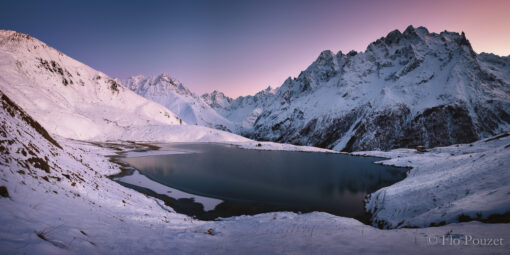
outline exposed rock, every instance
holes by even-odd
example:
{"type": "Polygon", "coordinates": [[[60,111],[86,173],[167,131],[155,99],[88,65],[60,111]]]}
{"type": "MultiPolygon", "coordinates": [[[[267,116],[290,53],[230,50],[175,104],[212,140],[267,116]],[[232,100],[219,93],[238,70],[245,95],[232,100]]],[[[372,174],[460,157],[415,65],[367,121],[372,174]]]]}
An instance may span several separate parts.
{"type": "Polygon", "coordinates": [[[476,55],[465,35],[451,32],[431,33],[425,28],[409,26],[403,33],[396,30],[370,44],[365,52],[350,51],[346,56],[341,53],[335,55],[330,51],[323,51],[313,63],[296,78],[289,78],[278,88],[270,93],[263,91],[252,97],[241,97],[216,108],[219,113],[235,122],[242,120],[251,112],[245,108],[249,100],[250,109],[261,109],[252,125],[244,125],[240,133],[256,139],[332,148],[345,151],[368,150],[387,150],[400,147],[414,148],[419,145],[427,148],[468,142],[499,133],[509,131],[510,125],[510,58],[486,54],[476,55]]]}

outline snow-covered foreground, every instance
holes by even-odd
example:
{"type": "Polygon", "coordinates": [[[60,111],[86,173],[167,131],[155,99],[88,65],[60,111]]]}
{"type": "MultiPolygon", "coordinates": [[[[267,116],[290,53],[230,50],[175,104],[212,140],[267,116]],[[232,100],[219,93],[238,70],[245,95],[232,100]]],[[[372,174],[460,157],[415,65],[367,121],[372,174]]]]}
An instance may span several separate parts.
{"type": "Polygon", "coordinates": [[[114,149],[59,138],[55,140],[39,125],[4,95],[0,93],[1,99],[0,118],[1,124],[0,185],[1,189],[0,206],[0,253],[5,254],[163,254],[223,254],[230,253],[253,254],[307,254],[311,253],[334,254],[340,253],[389,254],[433,254],[460,251],[473,254],[504,253],[508,250],[502,244],[487,246],[472,245],[472,239],[489,238],[497,239],[510,240],[509,224],[484,224],[475,222],[449,225],[435,228],[384,230],[365,225],[355,220],[322,213],[314,213],[301,215],[284,212],[229,218],[222,221],[202,222],[176,213],[160,201],[124,187],[105,177],[120,172],[119,166],[112,163],[104,156],[114,154],[114,149]],[[459,240],[470,240],[468,245],[451,245],[446,235],[444,246],[441,238],[446,234],[459,240]]]}
{"type": "Polygon", "coordinates": [[[207,211],[214,210],[215,207],[222,202],[222,200],[213,198],[205,197],[188,193],[166,186],[154,181],[143,175],[138,171],[134,171],[132,174],[118,178],[114,178],[115,181],[120,181],[129,184],[150,189],[156,193],[166,195],[170,194],[172,198],[177,199],[186,198],[190,198],[204,206],[204,210],[207,211]]]}
{"type": "Polygon", "coordinates": [[[477,219],[500,222],[503,218],[510,222],[510,172],[508,167],[510,163],[510,134],[503,134],[498,136],[468,144],[464,144],[434,148],[424,154],[411,149],[399,149],[387,152],[358,152],[353,154],[387,157],[392,159],[379,162],[385,164],[413,167],[407,178],[400,182],[380,190],[372,194],[367,207],[373,215],[373,223],[385,227],[393,228],[407,226],[423,227],[472,219],[477,219]]]}
{"type": "MultiPolygon", "coordinates": [[[[40,179],[47,174],[41,173],[35,178],[8,171],[3,171],[2,184],[8,187],[10,198],[2,198],[0,202],[3,209],[0,214],[2,229],[0,236],[0,253],[13,254],[19,253],[40,254],[228,254],[415,254],[434,254],[460,251],[464,254],[503,254],[507,251],[506,246],[485,246],[473,245],[471,240],[467,245],[450,245],[450,235],[458,240],[488,238],[510,240],[509,224],[486,224],[475,222],[449,225],[441,227],[418,229],[381,230],[361,223],[356,220],[323,213],[299,214],[284,212],[229,218],[222,221],[209,222],[197,221],[176,213],[159,201],[125,188],[106,178],[92,178],[90,171],[74,165],[77,174],[86,181],[73,185],[63,177],[60,182],[50,177],[50,182],[40,179]]],[[[79,143],[59,140],[60,144],[71,154],[81,154],[83,163],[100,170],[99,174],[110,174],[119,170],[102,156],[112,151],[79,143]]],[[[72,160],[62,162],[62,166],[72,166],[72,160]]]]}

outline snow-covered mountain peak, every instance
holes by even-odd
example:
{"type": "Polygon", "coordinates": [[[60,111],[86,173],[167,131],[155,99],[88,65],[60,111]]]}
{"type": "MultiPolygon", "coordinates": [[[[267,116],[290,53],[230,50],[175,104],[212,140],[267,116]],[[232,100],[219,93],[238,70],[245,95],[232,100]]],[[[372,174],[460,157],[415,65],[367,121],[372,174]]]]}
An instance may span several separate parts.
{"type": "Polygon", "coordinates": [[[161,73],[161,74],[146,76],[141,74],[133,76],[127,79],[135,82],[139,82],[144,81],[144,83],[148,83],[149,86],[157,86],[161,84],[166,85],[171,85],[175,87],[180,83],[178,80],[169,75],[165,73],[161,73]]]}
{"type": "Polygon", "coordinates": [[[53,134],[76,139],[92,139],[101,140],[114,137],[110,135],[121,135],[129,130],[133,130],[143,125],[174,125],[185,124],[174,114],[162,106],[147,100],[127,89],[105,74],[69,57],[61,52],[30,36],[22,33],[2,30],[0,34],[0,89],[24,109],[53,134]]]}
{"type": "Polygon", "coordinates": [[[230,121],[226,119],[211,108],[209,104],[205,102],[203,97],[199,97],[188,89],[180,81],[165,73],[146,77],[142,75],[134,76],[121,82],[129,88],[129,89],[146,98],[159,103],[163,105],[175,113],[188,124],[193,124],[206,126],[223,130],[237,130],[236,126],[230,121]]]}
{"type": "Polygon", "coordinates": [[[175,93],[186,96],[194,97],[196,98],[197,96],[185,87],[183,86],[181,82],[166,73],[164,73],[157,75],[147,76],[141,75],[133,76],[125,80],[121,80],[121,83],[133,91],[143,96],[148,93],[153,94],[167,95],[169,93],[175,93]]]}
{"type": "Polygon", "coordinates": [[[210,93],[206,93],[201,96],[201,97],[208,105],[214,109],[224,108],[228,106],[232,101],[233,99],[229,97],[228,97],[223,93],[219,91],[215,90],[210,93]]]}
{"type": "Polygon", "coordinates": [[[246,132],[256,139],[279,141],[348,150],[384,149],[421,144],[427,146],[448,145],[454,143],[471,141],[507,130],[510,126],[510,76],[508,58],[475,53],[464,33],[449,32],[431,33],[424,27],[409,26],[403,32],[395,30],[369,44],[364,52],[334,53],[329,50],[321,52],[315,61],[295,78],[289,78],[272,93],[259,92],[255,96],[239,97],[226,106],[216,108],[222,115],[235,122],[242,122],[246,132]],[[430,125],[442,126],[441,130],[433,129],[430,125]]]}
{"type": "Polygon", "coordinates": [[[268,87],[264,90],[266,94],[267,93],[274,94],[276,91],[277,90],[270,85],[268,85],[268,87]]]}
{"type": "Polygon", "coordinates": [[[217,90],[213,90],[211,93],[212,96],[218,96],[224,98],[230,98],[228,97],[222,92],[217,90]]]}
{"type": "MultiPolygon", "coordinates": [[[[18,52],[22,54],[27,54],[36,55],[41,54],[49,56],[55,54],[61,57],[70,58],[58,50],[57,50],[49,46],[45,43],[27,34],[15,31],[9,30],[0,30],[0,45],[3,49],[7,49],[12,52],[18,52]]],[[[78,61],[72,60],[74,61],[79,63],[78,61]]]]}
{"type": "Polygon", "coordinates": [[[15,45],[26,44],[43,43],[38,40],[34,38],[27,34],[10,30],[0,30],[0,45],[4,46],[8,44],[15,45]]]}
{"type": "Polygon", "coordinates": [[[417,36],[421,38],[429,33],[428,29],[422,26],[420,26],[416,28],[414,26],[410,25],[404,30],[403,35],[406,36],[410,37],[415,36],[417,36]]]}
{"type": "MultiPolygon", "coordinates": [[[[286,80],[278,91],[282,94],[283,103],[311,92],[321,86],[340,86],[349,81],[359,83],[373,83],[369,81],[374,78],[386,81],[396,81],[405,77],[412,77],[410,83],[420,83],[430,78],[437,66],[445,65],[453,62],[463,66],[469,66],[469,70],[473,72],[480,72],[480,68],[477,62],[477,58],[469,42],[463,33],[443,32],[439,34],[431,33],[424,27],[418,27],[408,26],[404,32],[397,30],[389,32],[387,36],[379,39],[369,44],[365,52],[358,52],[352,51],[345,55],[341,51],[336,54],[329,50],[322,51],[316,60],[296,78],[286,80]],[[415,70],[421,70],[420,78],[416,79],[417,74],[415,70]],[[344,77],[339,80],[331,78],[340,76],[344,77]],[[360,75],[353,76],[356,71],[360,75]]],[[[464,72],[459,66],[455,72],[464,72]]],[[[392,85],[392,83],[382,82],[382,84],[392,85]]]]}
{"type": "Polygon", "coordinates": [[[334,58],[335,58],[335,54],[330,50],[323,50],[319,55],[316,61],[316,62],[320,63],[324,63],[324,64],[330,61],[334,58]]]}
{"type": "Polygon", "coordinates": [[[186,89],[179,80],[178,80],[166,73],[160,73],[162,74],[150,77],[151,81],[152,80],[156,82],[152,85],[156,85],[159,83],[167,84],[168,85],[173,86],[180,90],[185,90],[189,92],[190,91],[186,89]]]}
{"type": "Polygon", "coordinates": [[[416,28],[410,25],[402,32],[397,29],[390,32],[385,36],[371,43],[367,49],[370,50],[370,45],[383,43],[387,45],[394,45],[398,44],[403,40],[409,40],[407,41],[416,40],[424,40],[430,34],[427,28],[421,26],[416,28]]]}

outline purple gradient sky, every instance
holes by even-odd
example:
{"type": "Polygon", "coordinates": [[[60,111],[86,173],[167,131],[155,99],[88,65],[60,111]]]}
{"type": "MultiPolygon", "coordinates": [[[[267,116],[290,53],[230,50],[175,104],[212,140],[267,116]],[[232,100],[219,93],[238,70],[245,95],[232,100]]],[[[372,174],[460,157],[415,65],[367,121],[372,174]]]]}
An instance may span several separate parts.
{"type": "Polygon", "coordinates": [[[230,0],[214,1],[42,1],[17,0],[0,2],[0,28],[28,33],[69,55],[111,76],[123,78],[139,74],[150,75],[165,72],[182,81],[184,85],[199,94],[217,89],[232,97],[254,93],[268,86],[279,87],[288,76],[294,77],[311,64],[322,50],[364,51],[368,44],[395,29],[404,30],[408,25],[425,26],[432,32],[450,31],[465,32],[476,52],[490,52],[505,56],[510,54],[510,1],[498,0],[476,1],[472,0],[382,1],[237,1],[230,0]]]}

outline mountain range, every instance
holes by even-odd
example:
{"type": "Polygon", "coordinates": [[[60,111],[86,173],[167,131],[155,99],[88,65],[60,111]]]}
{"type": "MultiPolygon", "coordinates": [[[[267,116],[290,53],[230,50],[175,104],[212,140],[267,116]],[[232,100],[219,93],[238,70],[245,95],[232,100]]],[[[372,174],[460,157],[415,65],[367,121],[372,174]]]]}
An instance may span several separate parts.
{"type": "Polygon", "coordinates": [[[218,113],[213,109],[201,98],[183,86],[181,82],[171,77],[167,74],[163,74],[147,77],[140,75],[128,78],[130,79],[119,81],[124,85],[131,90],[148,99],[161,104],[180,117],[184,121],[189,124],[199,125],[223,130],[234,131],[238,130],[235,124],[218,113]]]}
{"type": "Polygon", "coordinates": [[[28,113],[51,133],[67,138],[86,140],[103,140],[172,141],[190,140],[211,141],[218,140],[247,141],[238,134],[255,140],[307,145],[341,151],[388,150],[395,148],[423,146],[428,148],[470,142],[501,133],[510,131],[510,58],[484,53],[476,54],[464,33],[451,32],[431,33],[426,28],[410,26],[404,31],[395,30],[370,44],[364,52],[334,53],[328,50],[321,52],[316,60],[296,77],[287,79],[279,88],[269,87],[253,95],[233,99],[218,90],[199,96],[189,90],[180,82],[167,74],[148,76],[134,76],[126,80],[114,79],[75,60],[28,35],[12,31],[0,30],[0,90],[28,113]]]}
{"type": "MultiPolygon", "coordinates": [[[[141,141],[247,141],[248,139],[228,132],[201,126],[189,124],[164,106],[140,96],[105,74],[75,60],[29,35],[9,30],[0,30],[0,91],[46,129],[49,133],[65,138],[81,140],[104,141],[120,140],[141,141]]],[[[163,80],[168,78],[160,75],[158,79],[163,80]]],[[[208,109],[208,104],[202,104],[208,109]]],[[[183,89],[183,93],[190,93],[183,89]]]]}
{"type": "Polygon", "coordinates": [[[143,96],[162,104],[182,118],[196,124],[223,128],[253,139],[314,146],[343,151],[376,150],[388,150],[393,148],[422,146],[433,147],[469,142],[510,130],[510,57],[502,57],[486,53],[476,54],[464,33],[447,32],[431,33],[426,28],[409,26],[402,32],[395,30],[370,44],[364,52],[334,53],[328,50],[321,52],[316,60],[296,78],[288,78],[278,89],[267,88],[252,96],[230,98],[217,91],[198,97],[177,83],[167,89],[159,83],[157,88],[149,86],[164,75],[145,79],[132,78],[125,83],[129,88],[143,96]]]}

